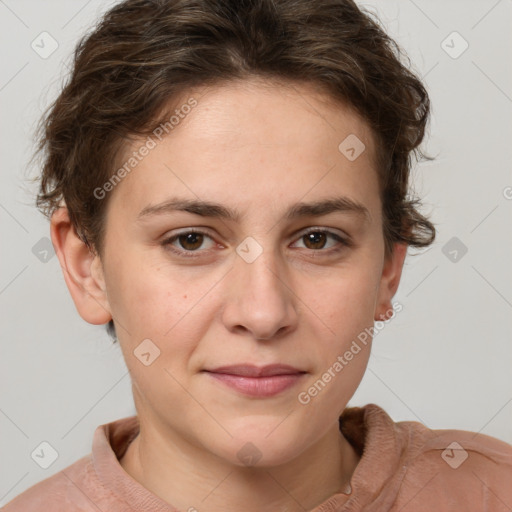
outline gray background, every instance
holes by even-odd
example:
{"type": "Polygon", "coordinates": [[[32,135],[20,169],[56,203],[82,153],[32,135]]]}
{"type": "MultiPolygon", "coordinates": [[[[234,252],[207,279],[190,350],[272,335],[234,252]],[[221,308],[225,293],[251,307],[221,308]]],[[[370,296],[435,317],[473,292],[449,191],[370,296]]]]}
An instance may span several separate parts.
{"type": "MultiPolygon", "coordinates": [[[[380,15],[386,28],[409,53],[416,71],[423,76],[432,99],[433,111],[430,135],[424,149],[437,160],[416,165],[413,183],[438,229],[438,240],[430,250],[407,258],[401,286],[395,298],[404,308],[376,337],[368,371],[350,405],[378,403],[396,420],[420,421],[431,428],[456,428],[484,433],[512,443],[512,345],[511,341],[512,271],[511,211],[512,207],[512,120],[511,0],[413,0],[374,1],[361,3],[380,15]],[[465,40],[469,46],[460,56],[465,40]],[[468,251],[462,255],[462,243],[468,251]]],[[[98,425],[134,414],[129,377],[118,346],[112,346],[103,327],[88,325],[78,316],[64,283],[57,258],[47,251],[49,224],[33,205],[33,191],[26,180],[38,170],[27,166],[32,147],[32,135],[36,119],[55,96],[77,39],[112,2],[78,1],[0,0],[0,37],[3,59],[0,80],[1,137],[0,210],[2,261],[0,276],[0,297],[2,336],[0,423],[0,506],[36,482],[54,474],[90,451],[93,432],[98,425]],[[30,456],[43,440],[51,444],[59,456],[48,469],[41,469],[30,456]],[[33,40],[41,52],[51,50],[51,40],[39,34],[46,31],[58,42],[58,48],[45,59],[30,46],[33,40]]]]}

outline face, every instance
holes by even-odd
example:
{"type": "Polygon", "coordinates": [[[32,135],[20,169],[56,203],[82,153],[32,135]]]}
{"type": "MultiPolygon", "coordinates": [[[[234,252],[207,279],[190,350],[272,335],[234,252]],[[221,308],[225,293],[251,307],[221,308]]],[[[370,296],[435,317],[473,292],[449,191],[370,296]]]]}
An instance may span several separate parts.
{"type": "MultiPolygon", "coordinates": [[[[353,111],[322,96],[306,85],[281,86],[250,81],[191,92],[197,103],[172,131],[152,148],[109,194],[104,252],[101,262],[106,307],[114,319],[119,340],[132,380],[136,407],[142,424],[154,426],[161,434],[240,465],[239,450],[249,441],[258,449],[262,464],[275,465],[293,459],[320,439],[333,426],[360,382],[369,359],[370,343],[353,343],[390,304],[401,264],[384,259],[381,207],[375,162],[375,147],[369,128],[353,111]],[[355,152],[340,145],[350,135],[355,152]],[[362,147],[354,144],[354,135],[366,148],[354,159],[362,147]]],[[[142,143],[136,143],[125,154],[126,161],[142,143]]]]}

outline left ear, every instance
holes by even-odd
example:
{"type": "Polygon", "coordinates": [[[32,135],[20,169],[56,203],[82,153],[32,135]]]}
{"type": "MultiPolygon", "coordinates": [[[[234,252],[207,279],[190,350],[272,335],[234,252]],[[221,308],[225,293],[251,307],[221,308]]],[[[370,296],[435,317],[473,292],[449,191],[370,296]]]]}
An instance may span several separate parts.
{"type": "Polygon", "coordinates": [[[385,259],[382,272],[375,309],[374,319],[375,321],[388,319],[391,316],[393,309],[391,301],[397,290],[399,285],[404,262],[407,252],[408,245],[401,243],[394,243],[392,254],[385,259]]]}

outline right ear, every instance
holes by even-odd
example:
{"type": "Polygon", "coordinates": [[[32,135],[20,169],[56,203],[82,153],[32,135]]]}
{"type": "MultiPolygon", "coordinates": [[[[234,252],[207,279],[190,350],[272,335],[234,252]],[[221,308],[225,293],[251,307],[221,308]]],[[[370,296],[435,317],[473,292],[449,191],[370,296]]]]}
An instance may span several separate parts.
{"type": "Polygon", "coordinates": [[[108,323],[112,318],[107,296],[102,264],[99,256],[89,249],[77,234],[70,220],[67,207],[61,206],[52,215],[50,228],[52,242],[63,272],[65,281],[72,297],[78,312],[83,319],[89,323],[97,325],[108,323]]]}

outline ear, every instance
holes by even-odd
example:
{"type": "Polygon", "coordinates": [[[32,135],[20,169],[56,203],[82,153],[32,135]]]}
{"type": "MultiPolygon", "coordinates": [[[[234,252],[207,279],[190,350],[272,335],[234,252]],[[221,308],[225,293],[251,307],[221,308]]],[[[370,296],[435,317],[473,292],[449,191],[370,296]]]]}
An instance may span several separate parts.
{"type": "Polygon", "coordinates": [[[391,316],[393,309],[391,301],[397,290],[399,285],[404,262],[407,252],[408,244],[395,243],[391,254],[385,259],[382,272],[375,309],[375,313],[374,320],[386,320],[391,316]]]}
{"type": "Polygon", "coordinates": [[[52,242],[63,272],[65,281],[72,297],[78,312],[83,319],[89,323],[97,325],[108,323],[112,317],[107,297],[102,265],[100,258],[79,238],[70,220],[67,208],[62,206],[52,214],[50,230],[52,242]]]}

